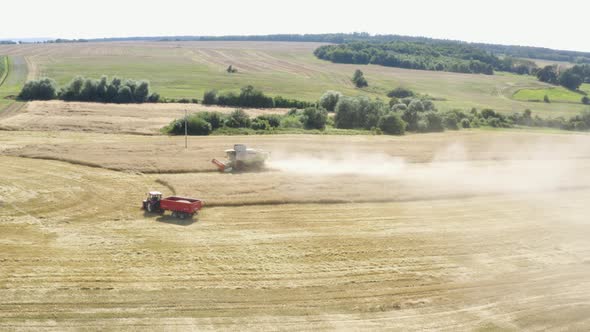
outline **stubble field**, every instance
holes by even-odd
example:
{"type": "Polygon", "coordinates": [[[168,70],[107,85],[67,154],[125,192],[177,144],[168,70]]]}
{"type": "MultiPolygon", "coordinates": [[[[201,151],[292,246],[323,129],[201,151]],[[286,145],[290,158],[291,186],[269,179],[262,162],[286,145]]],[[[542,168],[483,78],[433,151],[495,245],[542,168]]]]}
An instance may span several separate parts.
{"type": "Polygon", "coordinates": [[[186,152],[181,138],[72,131],[0,131],[0,247],[2,266],[0,273],[0,329],[78,330],[87,328],[128,329],[340,329],[541,330],[584,329],[589,326],[590,295],[586,205],[590,194],[590,136],[537,133],[472,131],[403,137],[347,136],[192,137],[186,152]],[[268,171],[256,173],[218,174],[209,159],[222,156],[223,149],[238,141],[273,152],[268,171]],[[203,198],[207,205],[195,220],[183,221],[171,217],[145,214],[138,207],[147,190],[203,198]]]}

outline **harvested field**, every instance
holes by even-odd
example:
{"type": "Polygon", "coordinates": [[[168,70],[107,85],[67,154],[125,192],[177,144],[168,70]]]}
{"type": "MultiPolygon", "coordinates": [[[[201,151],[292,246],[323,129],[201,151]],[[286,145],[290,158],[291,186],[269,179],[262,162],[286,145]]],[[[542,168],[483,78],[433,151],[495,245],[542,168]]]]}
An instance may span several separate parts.
{"type": "MultiPolygon", "coordinates": [[[[191,104],[127,104],[123,105],[111,104],[53,101],[37,101],[28,103],[19,111],[0,119],[0,129],[10,130],[61,131],[59,130],[107,133],[158,134],[160,129],[175,119],[184,117],[185,109],[190,113],[206,111],[215,111],[229,114],[235,108],[229,108],[191,104]]],[[[250,116],[257,116],[263,114],[281,114],[286,113],[287,109],[273,109],[269,110],[253,109],[244,109],[250,116]]]]}
{"type": "Polygon", "coordinates": [[[170,109],[141,109],[145,106],[45,103],[29,103],[25,109],[4,114],[0,126],[12,121],[14,131],[0,131],[0,299],[0,330],[156,329],[301,330],[319,329],[480,330],[587,330],[589,326],[590,295],[587,203],[590,198],[590,135],[566,133],[468,130],[398,137],[295,135],[190,137],[187,151],[182,137],[125,134],[149,133],[180,114],[174,105],[153,105],[170,109]],[[203,198],[206,206],[197,218],[185,220],[145,213],[138,208],[147,190],[203,198]],[[271,151],[268,169],[258,173],[220,174],[209,161],[237,142],[271,151]]]}
{"type": "MultiPolygon", "coordinates": [[[[123,329],[276,329],[349,329],[458,330],[491,329],[585,330],[589,327],[590,293],[586,205],[590,195],[589,180],[585,175],[574,189],[535,187],[530,192],[508,189],[494,195],[469,195],[461,198],[445,197],[424,201],[420,194],[425,184],[406,183],[401,190],[407,200],[382,203],[258,205],[234,207],[221,205],[204,209],[196,222],[181,223],[169,217],[144,215],[137,207],[145,189],[162,186],[155,182],[160,176],[115,172],[60,162],[0,156],[0,198],[3,208],[0,212],[0,247],[2,266],[0,277],[0,329],[76,330],[90,328],[123,329]]],[[[196,173],[194,180],[181,177],[178,185],[206,184],[211,191],[216,183],[220,189],[211,196],[226,194],[238,200],[241,196],[231,188],[250,187],[268,195],[244,174],[215,179],[196,173]]],[[[339,191],[365,190],[371,176],[359,176],[352,182],[326,181],[325,194],[339,195],[339,191]]],[[[500,161],[485,166],[501,174],[519,171],[518,162],[500,161]]],[[[444,183],[445,173],[433,172],[430,179],[444,183]]],[[[420,174],[422,165],[410,164],[407,168],[420,174]]],[[[556,168],[558,163],[542,166],[541,172],[556,168]]],[[[589,163],[579,159],[582,172],[589,163]]],[[[524,168],[539,171],[533,163],[524,168]]],[[[272,174],[266,182],[277,183],[272,174]]],[[[392,193],[399,189],[386,183],[392,193]]],[[[537,178],[522,181],[534,183],[537,178]]]]}
{"type": "Polygon", "coordinates": [[[184,137],[172,136],[148,136],[81,133],[77,132],[3,132],[0,138],[0,151],[8,155],[26,157],[62,160],[112,169],[154,173],[212,172],[217,169],[210,162],[212,158],[223,158],[225,149],[229,148],[235,143],[244,143],[250,146],[264,149],[272,153],[272,159],[276,161],[295,158],[316,158],[318,166],[327,166],[321,159],[332,160],[369,157],[365,164],[370,167],[373,162],[381,163],[382,159],[403,158],[406,163],[457,160],[552,160],[590,158],[590,135],[555,134],[515,131],[465,131],[429,134],[407,135],[402,137],[382,136],[329,136],[307,135],[238,136],[226,137],[217,136],[201,137],[189,137],[189,148],[184,150],[184,137]]]}

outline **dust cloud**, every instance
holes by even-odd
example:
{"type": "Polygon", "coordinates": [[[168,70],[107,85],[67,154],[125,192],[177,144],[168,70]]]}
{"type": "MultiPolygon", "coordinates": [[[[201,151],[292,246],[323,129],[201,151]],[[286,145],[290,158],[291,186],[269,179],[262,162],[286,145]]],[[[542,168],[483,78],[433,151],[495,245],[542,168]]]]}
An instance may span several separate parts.
{"type": "Polygon", "coordinates": [[[404,171],[406,164],[403,158],[392,157],[385,154],[358,154],[354,153],[344,154],[328,154],[320,158],[301,154],[290,156],[285,154],[279,155],[273,153],[273,158],[268,164],[269,168],[280,171],[313,176],[348,175],[355,175],[379,177],[393,177],[398,176],[404,171]]]}
{"type": "Polygon", "coordinates": [[[384,154],[366,154],[354,152],[335,153],[322,156],[275,154],[269,164],[270,169],[296,174],[327,178],[333,176],[351,175],[362,181],[363,177],[376,177],[406,188],[419,188],[423,190],[430,188],[434,191],[455,194],[507,193],[524,192],[540,192],[573,189],[590,186],[590,171],[588,164],[568,155],[573,150],[586,147],[574,144],[568,149],[557,150],[549,142],[539,142],[539,144],[511,148],[510,158],[505,158],[505,147],[491,145],[485,150],[486,159],[472,159],[464,145],[458,143],[445,146],[434,153],[430,162],[422,163],[412,163],[400,158],[384,154]],[[513,156],[523,156],[517,160],[513,156]]]}

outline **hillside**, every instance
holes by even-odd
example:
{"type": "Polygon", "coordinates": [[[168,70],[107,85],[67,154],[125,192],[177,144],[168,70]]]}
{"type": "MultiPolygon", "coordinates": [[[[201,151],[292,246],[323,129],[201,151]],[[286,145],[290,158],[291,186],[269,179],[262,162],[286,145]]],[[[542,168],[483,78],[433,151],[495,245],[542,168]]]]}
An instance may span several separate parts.
{"type": "Polygon", "coordinates": [[[574,114],[589,107],[580,104],[562,103],[557,102],[549,104],[512,99],[513,94],[521,89],[546,88],[550,85],[539,82],[532,76],[522,76],[500,72],[492,76],[403,69],[369,65],[334,64],[317,59],[313,54],[314,49],[325,44],[302,42],[218,42],[128,42],[0,45],[0,53],[18,59],[26,59],[30,71],[29,77],[47,76],[56,79],[62,86],[78,75],[97,78],[103,75],[151,80],[153,89],[165,97],[178,98],[201,98],[207,89],[236,90],[246,85],[251,84],[271,95],[314,101],[326,90],[337,90],[349,95],[364,94],[385,99],[388,91],[398,86],[404,86],[439,99],[436,104],[442,109],[492,108],[504,112],[521,112],[527,108],[538,114],[555,116],[574,114]],[[369,82],[369,87],[361,90],[355,88],[349,79],[356,68],[362,69],[369,82]],[[238,69],[238,73],[228,74],[225,69],[231,64],[238,69]]]}

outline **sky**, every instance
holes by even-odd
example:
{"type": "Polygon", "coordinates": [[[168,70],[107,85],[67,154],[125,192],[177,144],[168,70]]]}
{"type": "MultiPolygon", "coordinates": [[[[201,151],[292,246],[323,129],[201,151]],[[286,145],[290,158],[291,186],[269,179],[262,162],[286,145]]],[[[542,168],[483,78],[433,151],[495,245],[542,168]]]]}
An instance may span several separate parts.
{"type": "Polygon", "coordinates": [[[158,1],[156,5],[147,1],[129,0],[74,1],[70,0],[21,0],[7,2],[2,7],[7,10],[0,21],[0,39],[17,38],[91,38],[141,36],[208,35],[249,35],[291,33],[367,32],[373,34],[395,34],[514,45],[539,46],[567,50],[590,51],[587,25],[590,11],[590,0],[564,0],[558,1],[536,0],[488,0],[484,1],[450,0],[413,0],[395,1],[359,0],[355,1],[313,0],[246,0],[188,1],[174,0],[158,1]]]}

